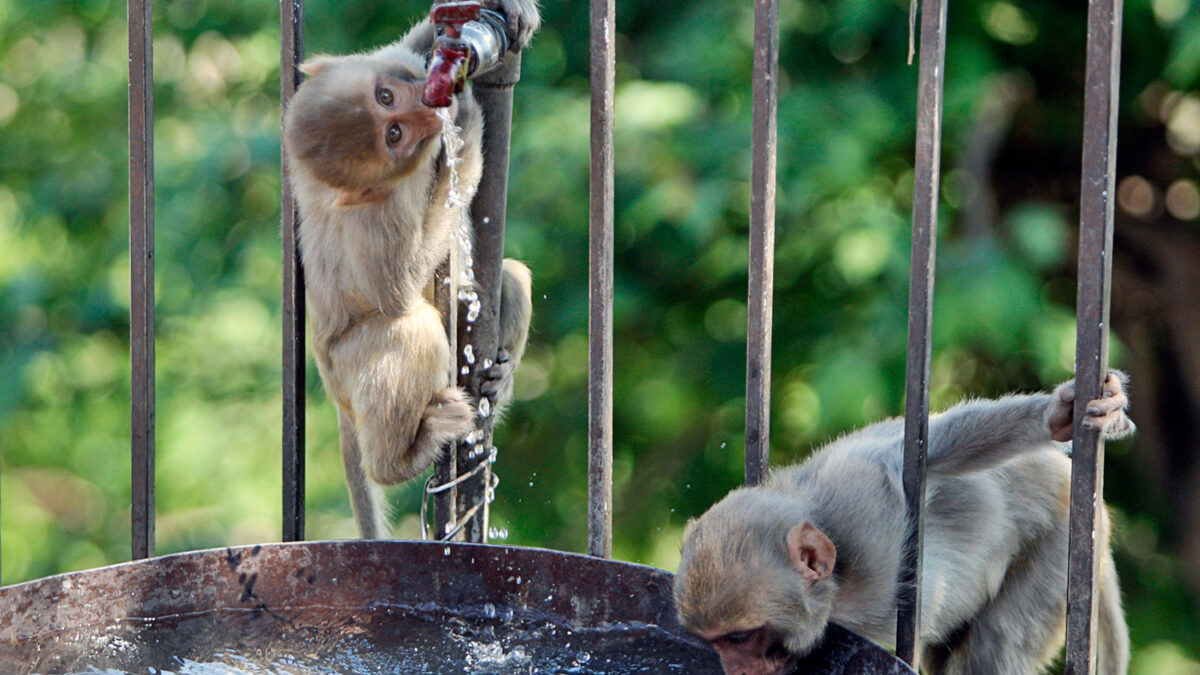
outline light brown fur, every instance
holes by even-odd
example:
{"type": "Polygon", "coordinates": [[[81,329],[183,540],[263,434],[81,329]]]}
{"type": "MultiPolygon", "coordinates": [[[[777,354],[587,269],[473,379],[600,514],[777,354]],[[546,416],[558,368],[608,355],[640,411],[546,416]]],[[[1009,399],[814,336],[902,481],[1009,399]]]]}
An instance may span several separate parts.
{"type": "MultiPolygon", "coordinates": [[[[399,483],[423,473],[447,445],[474,429],[476,412],[466,393],[451,383],[452,359],[442,317],[428,299],[434,270],[449,255],[456,230],[469,224],[468,206],[446,206],[452,175],[440,141],[441,122],[419,100],[425,79],[424,56],[434,39],[434,28],[423,20],[399,41],[367,54],[314,58],[301,67],[309,76],[292,100],[284,119],[284,141],[291,183],[300,213],[299,240],[306,281],[313,353],[327,393],[338,407],[341,449],[352,505],[363,538],[385,537],[389,528],[381,486],[399,483]]],[[[511,376],[524,349],[531,311],[529,270],[516,261],[506,260],[503,268],[500,347],[492,391],[497,409],[511,396],[511,376]]],[[[482,112],[469,90],[456,98],[450,111],[464,141],[457,167],[458,188],[469,205],[482,175],[482,112]]],[[[539,24],[537,9],[531,0],[509,0],[499,3],[522,47],[539,24]]]]}

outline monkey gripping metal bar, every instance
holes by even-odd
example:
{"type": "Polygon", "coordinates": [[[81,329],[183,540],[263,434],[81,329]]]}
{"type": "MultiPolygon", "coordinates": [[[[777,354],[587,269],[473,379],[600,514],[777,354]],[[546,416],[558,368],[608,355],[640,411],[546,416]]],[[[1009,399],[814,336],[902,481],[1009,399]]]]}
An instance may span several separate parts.
{"type": "Polygon", "coordinates": [[[1102,507],[1104,443],[1097,431],[1081,427],[1088,401],[1100,398],[1107,371],[1116,153],[1122,0],[1090,0],[1087,33],[1079,255],[1078,262],[1076,378],[1070,510],[1065,674],[1070,675],[1090,675],[1095,672],[1097,606],[1095,602],[1100,559],[1096,556],[1097,510],[1102,507]]]}
{"type": "Polygon", "coordinates": [[[501,278],[506,212],[513,88],[519,80],[521,59],[518,52],[506,51],[501,63],[474,79],[473,92],[483,111],[484,121],[483,150],[484,162],[482,178],[470,209],[475,243],[473,270],[477,285],[479,312],[457,317],[457,380],[480,405],[475,432],[457,446],[446,462],[453,462],[454,469],[440,465],[434,472],[442,484],[461,476],[469,476],[439,498],[447,506],[435,507],[435,532],[453,532],[469,542],[485,542],[488,535],[488,506],[493,498],[497,480],[491,472],[493,417],[488,413],[491,403],[480,393],[486,374],[486,364],[497,360],[499,348],[499,317],[501,278]],[[462,516],[455,518],[450,514],[452,510],[462,516]]]}
{"type": "Polygon", "coordinates": [[[921,553],[923,541],[922,506],[924,502],[926,470],[925,463],[928,447],[929,392],[933,293],[940,167],[941,133],[947,8],[945,0],[926,0],[922,5],[918,84],[918,111],[915,148],[914,187],[906,387],[903,484],[908,515],[909,530],[903,550],[898,582],[896,656],[918,668],[920,624],[919,609],[921,602],[921,553]]]}

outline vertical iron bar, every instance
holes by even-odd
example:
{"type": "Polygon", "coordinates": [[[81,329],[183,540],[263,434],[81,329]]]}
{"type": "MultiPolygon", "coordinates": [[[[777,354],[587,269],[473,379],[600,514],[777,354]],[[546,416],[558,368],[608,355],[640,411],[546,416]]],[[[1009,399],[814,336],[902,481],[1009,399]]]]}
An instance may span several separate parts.
{"type": "Polygon", "coordinates": [[[1065,674],[1070,675],[1090,675],[1095,672],[1097,606],[1095,601],[1100,559],[1096,554],[1097,510],[1102,507],[1104,443],[1097,432],[1080,427],[1089,401],[1100,398],[1107,369],[1116,152],[1122,0],[1093,0],[1089,3],[1081,198],[1081,222],[1078,267],[1076,377],[1069,541],[1065,674]]]}
{"type": "MultiPolygon", "coordinates": [[[[475,401],[483,401],[480,390],[485,378],[484,359],[495,361],[500,346],[499,317],[507,195],[513,88],[520,79],[520,54],[508,52],[501,67],[474,80],[473,93],[483,110],[484,120],[483,152],[484,160],[483,174],[471,208],[475,247],[473,269],[481,305],[478,317],[471,323],[460,318],[458,325],[458,368],[466,367],[468,376],[460,380],[475,401]],[[466,358],[463,352],[467,344],[473,346],[474,364],[466,358]]],[[[461,539],[472,542],[485,542],[487,535],[492,476],[490,466],[457,488],[457,509],[460,517],[477,505],[481,505],[462,530],[461,539]]],[[[460,443],[457,452],[457,475],[466,474],[482,462],[489,463],[494,416],[477,416],[476,428],[483,433],[475,457],[471,456],[472,444],[460,443]]]]}
{"type": "MultiPolygon", "coordinates": [[[[446,261],[435,270],[434,285],[434,305],[444,318],[446,335],[450,349],[450,358],[446,366],[449,370],[450,383],[458,383],[457,365],[458,321],[457,281],[459,272],[459,262],[458,245],[453,245],[446,261]]],[[[452,488],[433,494],[433,526],[431,537],[438,540],[456,519],[457,487],[452,488]]],[[[457,444],[448,444],[447,451],[434,464],[434,485],[441,486],[450,482],[457,476],[457,444]]]]}
{"type": "Polygon", "coordinates": [[[749,241],[746,415],[745,484],[756,485],[765,480],[769,462],[769,441],[771,366],[777,149],[777,96],[779,29],[779,0],[755,0],[755,26],[753,72],[752,186],[749,241]]]}
{"type": "Polygon", "coordinates": [[[152,7],[150,0],[129,0],[127,4],[129,60],[129,159],[131,300],[130,317],[131,369],[131,546],[133,559],[154,556],[154,526],[155,495],[154,474],[155,445],[154,236],[152,7]]]}
{"type": "Polygon", "coordinates": [[[919,660],[921,557],[924,525],[921,512],[925,496],[926,460],[928,444],[929,391],[933,295],[939,190],[946,10],[946,0],[925,0],[922,9],[919,63],[918,110],[915,151],[913,220],[907,356],[904,461],[903,481],[909,526],[903,553],[898,586],[897,656],[917,669],[919,660]]]}
{"type": "Polygon", "coordinates": [[[615,24],[615,0],[590,0],[590,82],[591,90],[589,256],[589,535],[588,553],[594,556],[612,557],[612,461],[613,445],[612,422],[613,359],[612,344],[613,314],[614,156],[615,24]]]}
{"type": "MultiPolygon", "coordinates": [[[[305,535],[305,401],[306,379],[304,276],[297,242],[298,212],[287,175],[286,152],[281,146],[281,199],[283,355],[282,368],[283,419],[282,438],[282,537],[284,541],[301,541],[305,535]]],[[[297,66],[304,55],[304,0],[280,0],[281,46],[281,120],[302,78],[297,66]]]]}

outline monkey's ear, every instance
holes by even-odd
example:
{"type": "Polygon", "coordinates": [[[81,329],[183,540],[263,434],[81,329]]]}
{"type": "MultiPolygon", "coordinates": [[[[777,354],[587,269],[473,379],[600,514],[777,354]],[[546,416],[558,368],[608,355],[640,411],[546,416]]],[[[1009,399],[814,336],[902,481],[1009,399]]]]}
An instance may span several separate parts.
{"type": "Polygon", "coordinates": [[[323,70],[333,63],[338,60],[338,57],[327,55],[318,55],[307,60],[299,66],[299,70],[306,75],[311,76],[317,75],[323,70]]]}
{"type": "Polygon", "coordinates": [[[359,190],[339,190],[333,204],[336,207],[355,207],[377,202],[389,196],[390,192],[390,187],[386,186],[377,186],[359,190]]]}
{"type": "Polygon", "coordinates": [[[829,577],[833,571],[836,560],[836,547],[827,536],[810,522],[807,521],[789,531],[787,542],[789,557],[807,584],[811,584],[829,577]]]}

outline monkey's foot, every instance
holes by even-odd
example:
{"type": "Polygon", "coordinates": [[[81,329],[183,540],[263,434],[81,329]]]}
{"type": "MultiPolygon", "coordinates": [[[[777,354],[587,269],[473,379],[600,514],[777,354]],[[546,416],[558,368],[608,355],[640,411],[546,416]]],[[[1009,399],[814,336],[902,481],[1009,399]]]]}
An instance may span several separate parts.
{"type": "Polygon", "coordinates": [[[449,442],[459,440],[474,429],[474,409],[465,393],[457,387],[449,387],[437,393],[425,411],[421,421],[421,426],[418,433],[419,441],[425,441],[439,448],[449,442]]]}
{"type": "MultiPolygon", "coordinates": [[[[1127,436],[1137,429],[1125,412],[1129,402],[1123,386],[1127,378],[1121,371],[1110,370],[1107,374],[1102,390],[1102,398],[1091,401],[1087,405],[1084,419],[1080,422],[1084,428],[1098,430],[1105,439],[1117,439],[1127,436]]],[[[1071,441],[1075,398],[1076,394],[1074,380],[1058,385],[1052,396],[1052,401],[1046,417],[1053,439],[1059,441],[1071,441]]]]}
{"type": "Polygon", "coordinates": [[[488,368],[480,387],[481,393],[494,401],[504,393],[510,391],[515,371],[515,366],[507,350],[500,348],[495,362],[488,368]]]}

